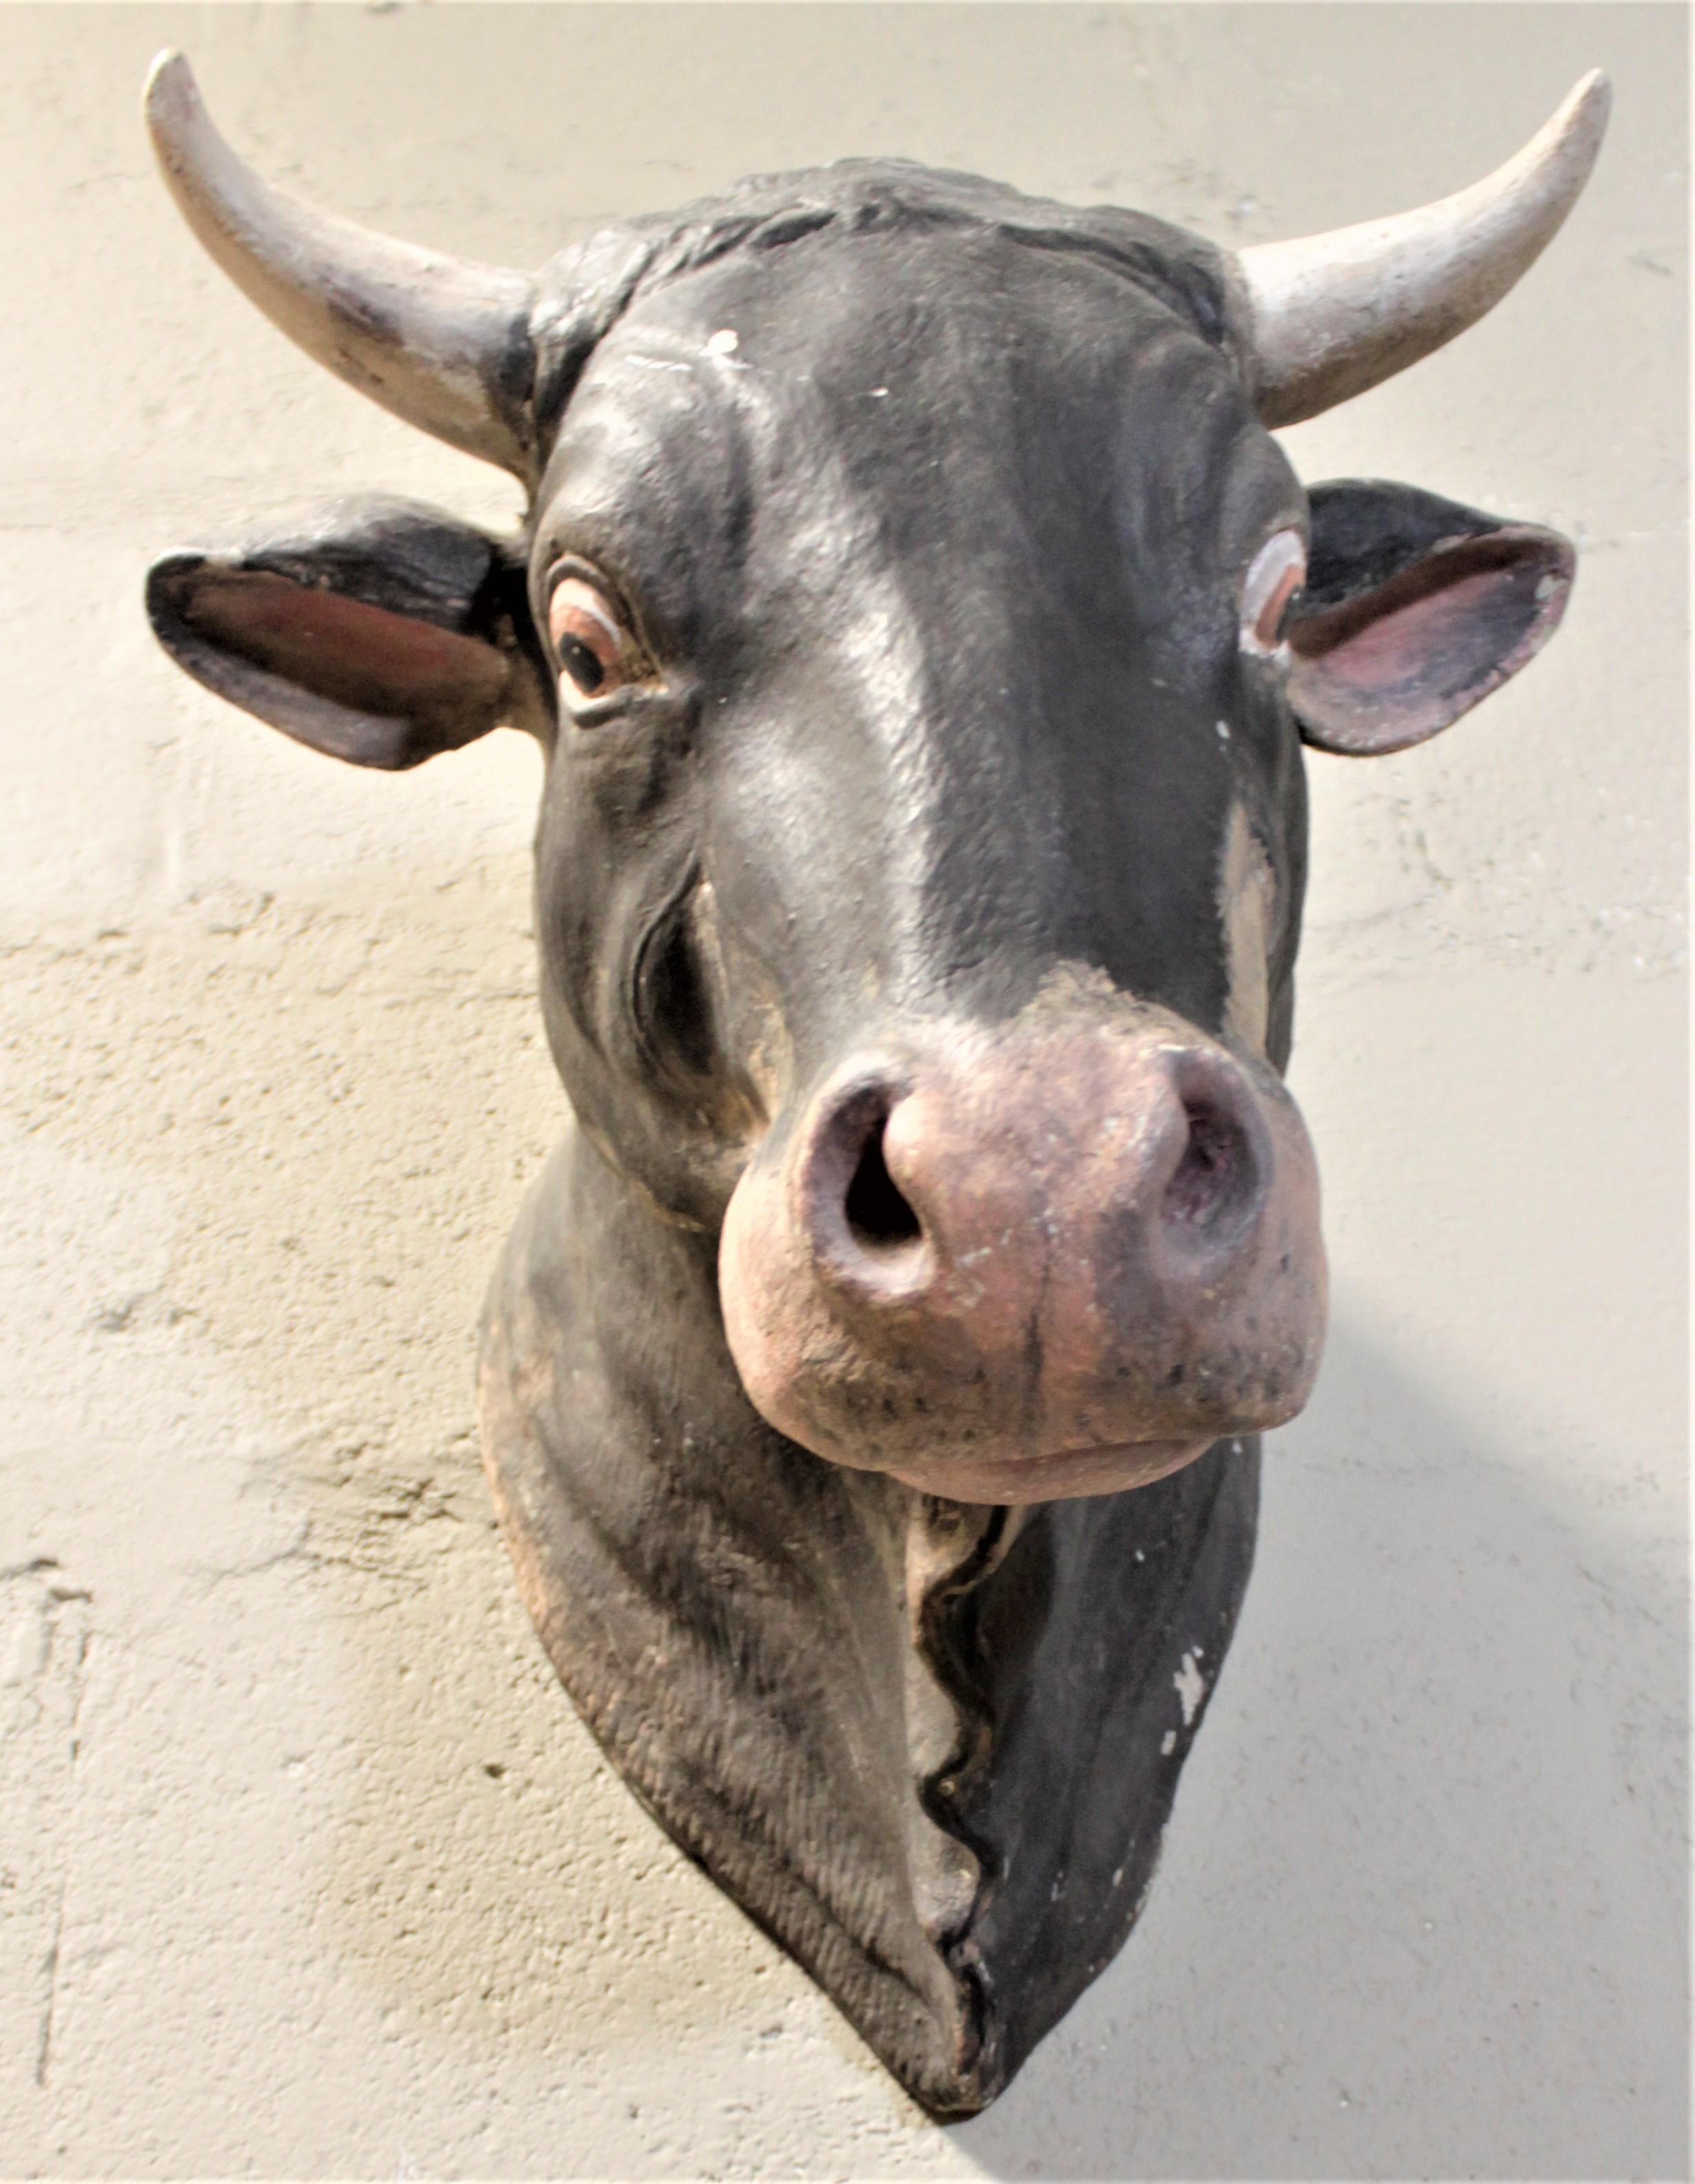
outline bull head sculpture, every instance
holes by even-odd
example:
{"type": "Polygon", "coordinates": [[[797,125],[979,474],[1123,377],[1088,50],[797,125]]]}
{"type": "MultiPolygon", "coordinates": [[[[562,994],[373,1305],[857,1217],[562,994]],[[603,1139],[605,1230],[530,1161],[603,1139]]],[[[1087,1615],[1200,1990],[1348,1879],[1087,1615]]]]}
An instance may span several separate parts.
{"type": "Polygon", "coordinates": [[[1126,1938],[1248,1574],[1262,1431],[1298,1411],[1317,1370],[1325,1301],[1313,1155],[1284,1085],[1306,855],[1302,746],[1368,755],[1438,732],[1529,660],[1558,624],[1573,572],[1566,542],[1402,486],[1347,481],[1303,490],[1269,432],[1363,391],[1447,341],[1501,298],[1553,236],[1589,173],[1608,104],[1592,75],[1520,156],[1471,191],[1401,218],[1232,255],[1145,215],[1042,203],[984,181],[884,160],[747,181],[719,199],[601,233],[530,276],[446,259],[301,209],[255,180],[210,127],[182,59],[164,57],[148,86],[148,120],[177,203],[220,266],[308,353],[412,423],[516,475],[529,494],[521,535],[501,541],[416,505],[358,501],[236,545],[170,555],[149,577],[153,627],[191,674],[296,738],[355,764],[402,768],[510,724],[546,753],[536,874],[544,1017],[579,1125],[531,1195],[490,1293],[481,1365],[485,1459],[524,1596],[562,1680],[615,1764],[661,1823],[819,1981],[913,2096],[939,2117],[979,2109],[1126,1938]]]}

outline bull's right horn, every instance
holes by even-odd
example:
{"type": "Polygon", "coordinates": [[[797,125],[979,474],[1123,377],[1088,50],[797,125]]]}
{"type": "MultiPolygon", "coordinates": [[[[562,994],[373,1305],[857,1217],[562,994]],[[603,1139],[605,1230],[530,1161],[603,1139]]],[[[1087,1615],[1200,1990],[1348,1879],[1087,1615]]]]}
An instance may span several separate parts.
{"type": "Polygon", "coordinates": [[[273,322],[319,362],[412,424],[457,447],[533,480],[534,444],[527,404],[532,364],[528,328],[532,284],[521,274],[431,253],[298,204],[261,182],[228,148],[205,113],[187,59],[169,51],[155,60],[144,94],[144,112],[163,175],[189,226],[215,261],[273,322]]]}
{"type": "Polygon", "coordinates": [[[1467,190],[1409,213],[1301,239],[1252,247],[1241,253],[1238,265],[1250,298],[1257,407],[1266,424],[1281,427],[1309,418],[1383,381],[1453,338],[1503,298],[1555,234],[1588,179],[1605,130],[1610,103],[1609,81],[1598,70],[1583,78],[1549,121],[1515,158],[1467,190]]]}

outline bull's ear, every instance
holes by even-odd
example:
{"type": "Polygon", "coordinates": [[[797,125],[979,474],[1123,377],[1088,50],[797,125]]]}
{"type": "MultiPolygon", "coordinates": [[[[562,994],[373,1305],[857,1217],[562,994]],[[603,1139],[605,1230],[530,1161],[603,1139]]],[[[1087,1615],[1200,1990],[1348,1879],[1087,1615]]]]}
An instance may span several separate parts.
{"type": "Polygon", "coordinates": [[[1537,526],[1509,523],[1418,489],[1382,482],[1348,480],[1319,485],[1310,493],[1312,529],[1307,582],[1285,632],[1293,659],[1287,692],[1304,741],[1328,751],[1366,756],[1399,750],[1437,733],[1526,664],[1551,635],[1561,619],[1574,575],[1575,549],[1560,534],[1537,526]]]}
{"type": "Polygon", "coordinates": [[[502,724],[546,733],[545,704],[520,558],[486,534],[418,504],[369,498],[316,510],[289,530],[223,549],[178,552],[159,561],[149,572],[146,604],[154,632],[176,660],[203,684],[297,739],[354,764],[399,770],[468,743],[502,724]]]}

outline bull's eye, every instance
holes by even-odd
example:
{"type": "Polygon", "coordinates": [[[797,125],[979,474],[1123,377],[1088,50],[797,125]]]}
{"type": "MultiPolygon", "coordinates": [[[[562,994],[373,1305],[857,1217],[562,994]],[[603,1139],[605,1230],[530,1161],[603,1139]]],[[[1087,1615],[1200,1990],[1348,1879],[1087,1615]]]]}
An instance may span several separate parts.
{"type": "Polygon", "coordinates": [[[1263,655],[1274,654],[1283,643],[1289,611],[1306,578],[1306,549],[1300,532],[1291,528],[1279,531],[1260,548],[1250,566],[1243,585],[1240,639],[1245,650],[1263,655]]]}
{"type": "Polygon", "coordinates": [[[583,577],[567,574],[556,582],[549,597],[548,627],[549,639],[559,669],[561,696],[568,705],[581,705],[611,695],[613,692],[650,676],[653,671],[617,606],[605,590],[583,577]]]}

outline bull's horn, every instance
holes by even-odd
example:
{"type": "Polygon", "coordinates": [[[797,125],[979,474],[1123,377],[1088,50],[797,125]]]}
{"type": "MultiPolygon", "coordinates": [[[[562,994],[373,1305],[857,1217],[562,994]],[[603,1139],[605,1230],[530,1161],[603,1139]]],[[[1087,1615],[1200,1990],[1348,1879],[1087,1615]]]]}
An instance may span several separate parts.
{"type": "Polygon", "coordinates": [[[169,51],[154,61],[144,94],[144,113],[164,176],[188,224],[215,260],[274,323],[317,360],[405,420],[459,448],[529,478],[534,470],[526,401],[532,372],[529,280],[516,272],[440,256],[303,206],[265,186],[231,152],[206,114],[187,59],[169,51]]]}
{"type": "Polygon", "coordinates": [[[1597,70],[1582,79],[1547,125],[1515,158],[1469,189],[1411,212],[1302,239],[1249,248],[1238,261],[1251,301],[1258,410],[1274,427],[1297,423],[1367,389],[1435,350],[1479,319],[1506,294],[1555,234],[1588,178],[1603,135],[1611,101],[1608,79],[1597,70]]]}

